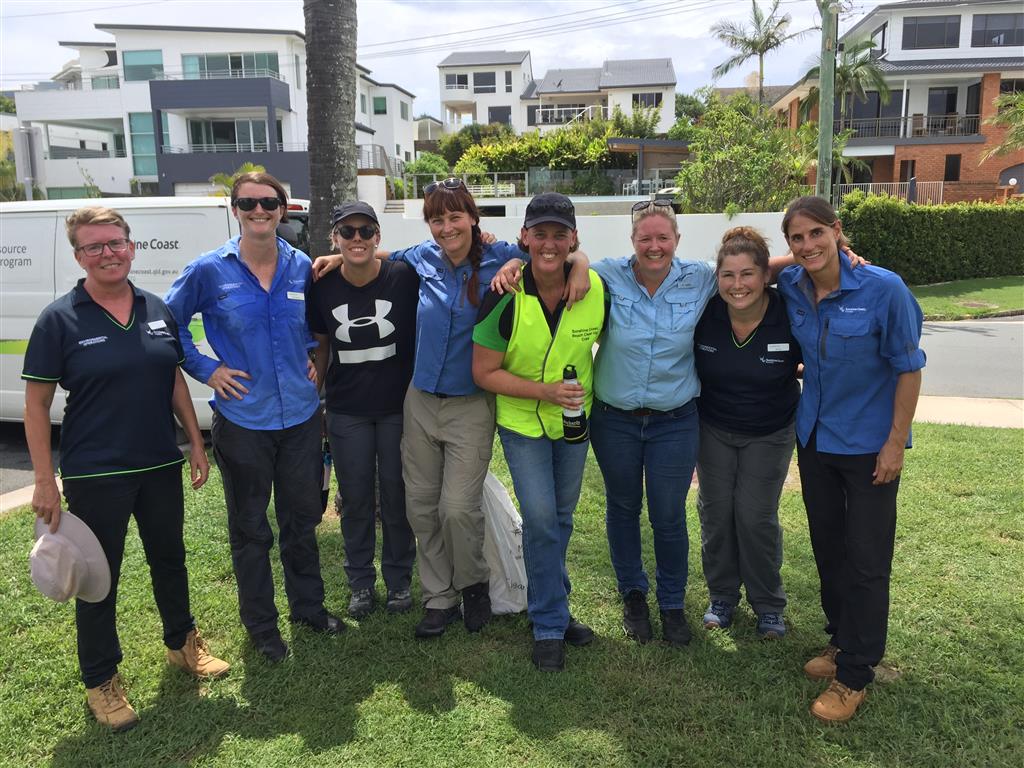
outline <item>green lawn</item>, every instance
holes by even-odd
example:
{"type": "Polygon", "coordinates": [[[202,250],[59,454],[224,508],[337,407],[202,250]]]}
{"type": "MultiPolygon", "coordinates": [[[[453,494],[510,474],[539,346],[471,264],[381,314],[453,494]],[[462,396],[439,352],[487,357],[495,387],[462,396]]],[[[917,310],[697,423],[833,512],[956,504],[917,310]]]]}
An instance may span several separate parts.
{"type": "Polygon", "coordinates": [[[1024,312],[1024,276],[1004,277],[963,280],[933,285],[915,286],[911,288],[921,307],[927,320],[955,320],[1024,312]]]}
{"type": "MultiPolygon", "coordinates": [[[[477,637],[455,624],[441,641],[416,642],[411,635],[418,616],[387,617],[378,612],[337,639],[282,627],[295,652],[284,664],[269,667],[248,648],[237,614],[220,488],[216,477],[189,501],[186,531],[195,615],[215,651],[235,664],[227,679],[199,684],[164,663],[160,628],[137,535],[130,534],[119,602],[124,676],[143,723],[129,734],[111,735],[87,717],[77,676],[72,607],[49,602],[35,591],[27,575],[32,518],[27,509],[0,519],[0,764],[14,766],[485,766],[737,766],[1018,767],[1024,754],[1024,506],[1024,436],[1021,431],[925,425],[916,428],[901,497],[887,661],[903,673],[898,681],[872,687],[862,712],[848,726],[823,726],[806,709],[823,686],[803,679],[800,666],[824,641],[816,578],[799,494],[790,487],[782,500],[790,632],[782,642],[760,642],[746,607],[731,631],[707,633],[697,626],[707,598],[699,561],[699,531],[690,497],[690,580],[686,609],[696,637],[687,650],[625,640],[604,536],[602,487],[595,463],[589,463],[570,554],[574,613],[600,633],[593,647],[568,649],[568,670],[559,676],[536,673],[529,662],[530,640],[524,617],[499,617],[477,637]]],[[[329,606],[340,613],[347,602],[337,519],[324,522],[320,533],[329,606]]],[[[645,531],[645,554],[651,564],[650,535],[645,531]]],[[[507,481],[504,466],[496,458],[495,471],[507,481]]]]}

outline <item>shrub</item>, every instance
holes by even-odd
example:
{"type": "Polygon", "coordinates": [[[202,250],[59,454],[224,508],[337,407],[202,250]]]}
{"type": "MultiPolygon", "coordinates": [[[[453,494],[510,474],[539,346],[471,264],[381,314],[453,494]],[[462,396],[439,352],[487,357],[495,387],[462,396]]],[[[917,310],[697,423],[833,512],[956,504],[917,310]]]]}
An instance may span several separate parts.
{"type": "Polygon", "coordinates": [[[980,277],[992,277],[1024,274],[1024,249],[1021,245],[1021,234],[1024,230],[1024,204],[962,203],[943,205],[916,205],[885,196],[866,196],[860,191],[845,196],[839,211],[844,230],[858,253],[877,265],[896,272],[910,285],[925,284],[980,277]]]}
{"type": "Polygon", "coordinates": [[[439,155],[428,152],[423,152],[417,159],[405,164],[405,172],[408,175],[433,174],[440,176],[448,176],[450,166],[445,158],[439,155]]]}

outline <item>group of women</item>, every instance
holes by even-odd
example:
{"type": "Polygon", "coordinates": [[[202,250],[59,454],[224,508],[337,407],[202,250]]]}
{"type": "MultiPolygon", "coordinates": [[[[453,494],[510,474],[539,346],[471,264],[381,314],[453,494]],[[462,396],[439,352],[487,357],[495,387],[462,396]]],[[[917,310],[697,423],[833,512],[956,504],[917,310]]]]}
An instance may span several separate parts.
{"type": "MultiPolygon", "coordinates": [[[[167,294],[166,326],[186,371],[215,389],[214,453],[222,473],[241,618],[258,651],[274,662],[288,653],[277,626],[268,554],[274,539],[265,515],[272,487],[291,620],[334,635],[346,625],[325,610],[314,528],[320,518],[318,385],[326,381],[327,431],[337,467],[351,615],[359,619],[375,609],[374,476],[379,477],[383,575],[389,613],[411,609],[411,566],[418,555],[423,613],[414,635],[435,638],[460,617],[469,632],[480,631],[491,617],[480,498],[497,427],[522,515],[534,664],[543,671],[563,669],[566,644],[587,645],[595,634],[570,613],[566,556],[587,453],[587,435],[564,430],[563,412],[584,412],[606,489],[608,541],[628,635],[643,643],[652,638],[639,521],[645,487],[654,543],[656,592],[663,638],[675,646],[691,640],[683,609],[688,565],[685,502],[695,465],[699,476],[702,555],[711,600],[703,622],[709,628],[730,626],[744,585],[762,637],[785,635],[778,501],[795,440],[830,642],[804,669],[809,676],[833,681],[810,710],[824,721],[851,718],[884,648],[898,480],[924,362],[920,310],[897,276],[872,266],[852,266],[835,212],[817,197],[794,200],[782,223],[792,258],[770,259],[762,236],[744,227],[726,233],[715,265],[675,259],[679,233],[672,206],[644,201],[632,209],[633,256],[590,264],[580,250],[572,201],[551,192],[532,199],[517,243],[494,242],[481,231],[477,205],[460,179],[428,185],[423,208],[432,239],[389,254],[379,251],[380,225],[373,208],[353,201],[334,209],[332,242],[338,254],[314,265],[273,235],[288,202],[281,184],[267,174],[245,174],[234,184],[231,201],[242,235],[192,263],[167,294]],[[200,312],[216,361],[197,350],[186,326],[200,312]],[[806,370],[802,397],[795,377],[800,361],[806,370]]],[[[75,412],[93,412],[92,425],[119,422],[119,411],[100,416],[75,388],[95,385],[66,376],[58,343],[48,368],[32,350],[64,337],[64,354],[77,353],[75,339],[51,330],[56,314],[79,314],[96,302],[117,325],[132,324],[99,302],[92,271],[112,282],[111,264],[121,261],[118,279],[132,292],[123,239],[104,231],[86,241],[68,226],[71,243],[87,255],[85,283],[43,312],[31,342],[24,376],[53,382],[27,393],[26,426],[38,475],[48,469],[48,399],[57,380],[70,392],[65,431],[75,412]]],[[[197,483],[207,472],[181,374],[171,365],[156,411],[171,425],[171,404],[191,436],[197,483]]],[[[116,681],[116,661],[94,673],[79,603],[80,660],[96,718],[119,728],[113,707],[93,707],[92,683],[116,681]]],[[[36,512],[47,519],[57,514],[57,489],[37,486],[36,512]]],[[[118,477],[142,477],[156,470],[127,449],[118,477]]],[[[157,376],[142,357],[120,365],[116,377],[157,376]]],[[[177,652],[180,623],[163,616],[169,655],[177,652]]],[[[185,646],[207,665],[212,658],[193,629],[185,646]]],[[[63,439],[62,472],[78,451],[63,439]]],[[[109,696],[119,711],[129,707],[119,687],[109,696]]],[[[113,589],[103,630],[113,636],[113,589]]],[[[64,486],[70,508],[89,506],[64,486]]],[[[114,538],[123,546],[127,513],[114,538]]],[[[121,556],[108,550],[113,574],[121,556]]],[[[174,537],[180,546],[180,500],[174,537]]]]}

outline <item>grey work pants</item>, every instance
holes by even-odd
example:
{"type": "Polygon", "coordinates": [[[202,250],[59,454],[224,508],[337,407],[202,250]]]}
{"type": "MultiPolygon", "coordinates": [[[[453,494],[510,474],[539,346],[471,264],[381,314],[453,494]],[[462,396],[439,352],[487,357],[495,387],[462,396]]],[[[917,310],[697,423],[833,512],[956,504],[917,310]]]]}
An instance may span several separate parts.
{"type": "Polygon", "coordinates": [[[778,518],[778,507],[782,489],[794,450],[795,434],[792,424],[768,435],[754,436],[728,432],[701,420],[697,468],[699,490],[697,506],[701,522],[702,562],[710,598],[737,605],[741,583],[745,588],[747,599],[756,613],[783,612],[786,602],[780,572],[782,561],[782,531],[778,518]]]}
{"type": "Polygon", "coordinates": [[[484,520],[481,508],[482,490],[493,448],[495,417],[495,396],[486,393],[444,398],[421,391],[410,385],[404,404],[404,431],[402,441],[403,474],[405,479],[407,517],[416,538],[423,603],[426,608],[443,609],[459,604],[461,590],[472,585],[489,581],[489,571],[483,555],[484,520]]]}

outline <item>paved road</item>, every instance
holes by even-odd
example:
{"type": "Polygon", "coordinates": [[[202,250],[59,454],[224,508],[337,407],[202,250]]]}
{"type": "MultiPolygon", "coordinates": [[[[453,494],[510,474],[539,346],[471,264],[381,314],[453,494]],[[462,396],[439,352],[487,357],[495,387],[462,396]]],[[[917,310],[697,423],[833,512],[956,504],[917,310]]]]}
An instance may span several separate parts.
{"type": "MultiPolygon", "coordinates": [[[[0,422],[0,495],[32,484],[34,479],[25,441],[22,423],[0,422]]],[[[52,435],[52,445],[56,448],[59,440],[59,430],[54,429],[52,435]]],[[[55,468],[58,460],[56,449],[52,454],[55,468]]]]}
{"type": "Polygon", "coordinates": [[[922,344],[928,359],[923,378],[922,393],[927,395],[994,398],[1024,398],[1024,318],[1015,317],[973,321],[943,322],[925,322],[922,344]]]}

